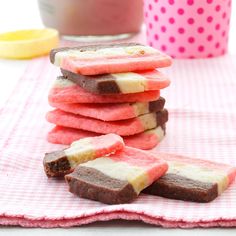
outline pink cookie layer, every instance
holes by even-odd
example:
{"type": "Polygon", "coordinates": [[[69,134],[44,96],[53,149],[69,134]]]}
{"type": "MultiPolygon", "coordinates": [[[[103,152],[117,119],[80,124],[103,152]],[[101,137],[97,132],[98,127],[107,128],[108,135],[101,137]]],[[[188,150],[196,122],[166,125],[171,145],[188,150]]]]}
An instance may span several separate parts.
{"type": "Polygon", "coordinates": [[[91,75],[104,74],[115,73],[135,71],[150,70],[157,68],[171,66],[171,61],[170,57],[159,52],[155,54],[151,55],[146,55],[141,57],[139,56],[126,57],[120,58],[121,57],[105,58],[99,58],[87,60],[73,58],[71,57],[64,58],[61,63],[60,67],[64,69],[75,73],[79,73],[85,75],[91,75]]]}
{"type": "MultiPolygon", "coordinates": [[[[76,128],[103,134],[111,133],[115,133],[122,136],[126,136],[135,134],[143,132],[146,129],[142,123],[140,119],[141,116],[139,117],[126,120],[116,121],[111,121],[107,122],[74,114],[62,111],[58,109],[57,109],[47,113],[46,118],[48,122],[58,125],[66,127],[76,128]]],[[[156,127],[152,127],[148,129],[155,128],[156,127]]],[[[145,116],[148,115],[147,113],[145,116]]],[[[153,119],[155,119],[154,116],[153,119]]]]}
{"type": "MultiPolygon", "coordinates": [[[[49,142],[58,144],[69,145],[73,142],[82,138],[89,137],[93,137],[100,134],[92,132],[71,128],[59,126],[55,126],[48,134],[47,139],[49,142]]],[[[142,133],[130,136],[123,137],[124,143],[128,146],[145,150],[148,150],[154,148],[161,141],[162,137],[159,137],[157,133],[153,132],[144,132],[142,133]]]]}
{"type": "Polygon", "coordinates": [[[199,166],[210,170],[214,170],[224,172],[228,177],[228,181],[230,185],[234,180],[236,176],[236,167],[232,167],[232,166],[220,163],[208,161],[200,159],[191,158],[183,156],[175,155],[176,154],[159,153],[154,154],[159,158],[165,159],[168,162],[174,162],[186,164],[192,166],[199,166]]]}
{"type": "Polygon", "coordinates": [[[168,87],[170,85],[170,81],[165,75],[160,72],[156,70],[148,70],[150,71],[145,71],[137,73],[146,78],[145,82],[147,83],[147,89],[145,90],[159,90],[168,87]]]}
{"type": "MultiPolygon", "coordinates": [[[[148,131],[134,135],[125,137],[124,138],[125,145],[132,147],[137,148],[144,150],[148,150],[153,148],[157,146],[161,141],[163,137],[164,136],[160,136],[156,133],[154,132],[150,132],[153,130],[149,130],[151,131],[148,131]]],[[[153,129],[154,130],[157,128],[153,129]]]]}
{"type": "Polygon", "coordinates": [[[124,147],[124,143],[122,137],[121,137],[118,135],[110,133],[110,134],[92,137],[89,143],[90,144],[91,144],[95,151],[95,155],[96,157],[100,157],[107,154],[113,153],[118,150],[122,150],[124,147]]]}
{"type": "Polygon", "coordinates": [[[123,120],[132,118],[136,117],[135,111],[133,106],[129,103],[108,104],[87,104],[73,103],[69,104],[59,103],[50,103],[51,106],[67,112],[97,119],[107,121],[123,120]]]}
{"type": "Polygon", "coordinates": [[[167,162],[164,160],[160,158],[158,158],[154,155],[148,152],[140,150],[135,148],[129,147],[126,146],[122,151],[119,151],[114,154],[109,156],[109,158],[116,162],[122,162],[126,163],[131,166],[135,166],[140,167],[146,172],[149,178],[149,183],[151,183],[158,179],[160,177],[164,175],[168,168],[167,162]]]}
{"type": "Polygon", "coordinates": [[[137,93],[129,94],[125,94],[119,95],[121,94],[105,95],[98,95],[87,92],[77,85],[72,85],[74,86],[60,87],[55,87],[50,90],[48,98],[50,103],[114,103],[135,102],[144,102],[153,101],[157,100],[160,96],[160,91],[158,90],[148,91],[137,93]]]}

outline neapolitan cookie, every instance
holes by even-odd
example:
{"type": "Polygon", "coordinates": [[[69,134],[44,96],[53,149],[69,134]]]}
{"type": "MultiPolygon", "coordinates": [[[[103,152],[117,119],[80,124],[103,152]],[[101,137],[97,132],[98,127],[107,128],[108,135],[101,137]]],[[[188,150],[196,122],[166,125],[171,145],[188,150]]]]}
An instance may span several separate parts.
{"type": "Polygon", "coordinates": [[[50,61],[55,65],[65,70],[85,75],[91,75],[104,74],[125,72],[147,70],[151,70],[157,68],[171,66],[171,58],[165,54],[151,47],[135,43],[120,43],[122,44],[104,45],[97,45],[81,46],[72,48],[66,47],[53,49],[50,54],[50,61]]]}
{"type": "Polygon", "coordinates": [[[50,103],[113,103],[136,102],[146,102],[153,101],[157,100],[160,96],[160,90],[153,90],[137,93],[125,94],[121,94],[103,95],[93,94],[84,90],[78,85],[62,76],[58,76],[54,84],[49,93],[48,99],[50,103]]]}
{"type": "Polygon", "coordinates": [[[88,76],[83,75],[64,70],[61,70],[64,77],[72,81],[81,87],[85,90],[92,93],[99,94],[122,94],[135,93],[147,91],[152,90],[159,90],[165,88],[170,85],[170,80],[166,76],[160,72],[156,70],[147,71],[141,72],[130,72],[122,73],[108,74],[88,76]]]}
{"type": "Polygon", "coordinates": [[[232,183],[235,178],[236,172],[236,168],[232,166],[224,164],[207,161],[199,159],[196,159],[168,154],[161,154],[157,153],[156,156],[158,158],[162,158],[168,162],[169,168],[167,173],[163,177],[156,181],[144,191],[146,193],[165,197],[175,199],[198,202],[209,202],[213,200],[223,192],[232,183]]]}
{"type": "Polygon", "coordinates": [[[95,119],[62,111],[57,109],[47,113],[46,118],[48,122],[61,126],[79,129],[90,131],[103,134],[111,133],[115,133],[122,136],[134,135],[135,134],[140,133],[146,130],[152,129],[158,126],[162,125],[167,122],[168,118],[168,113],[166,109],[156,113],[150,113],[142,115],[138,117],[126,120],[114,121],[107,121],[107,122],[100,120],[95,119]]]}
{"type": "Polygon", "coordinates": [[[150,102],[123,103],[113,104],[115,103],[109,104],[97,104],[73,103],[69,104],[57,103],[50,103],[50,105],[61,110],[75,114],[79,114],[80,115],[97,119],[106,121],[110,121],[123,120],[133,118],[148,113],[161,111],[164,107],[165,99],[161,97],[158,100],[150,102]]]}
{"type": "Polygon", "coordinates": [[[113,153],[124,148],[124,144],[123,139],[119,136],[115,134],[109,134],[95,137],[84,138],[74,142],[70,146],[70,147],[62,150],[46,153],[43,161],[45,172],[48,176],[63,176],[73,171],[73,170],[77,165],[107,154],[113,153]]]}
{"type": "MultiPolygon", "coordinates": [[[[163,125],[150,130],[137,134],[123,137],[124,143],[128,146],[145,150],[151,149],[153,148],[161,142],[165,135],[165,125],[163,125]]],[[[59,126],[55,126],[48,134],[47,136],[47,140],[52,143],[60,144],[69,145],[73,142],[82,138],[89,137],[93,137],[99,135],[99,134],[92,132],[83,130],[59,126]]]]}
{"type": "Polygon", "coordinates": [[[147,152],[125,146],[123,150],[106,157],[101,157],[91,161],[81,164],[70,174],[65,176],[65,178],[68,184],[70,192],[80,197],[102,202],[108,204],[117,204],[128,203],[134,200],[138,196],[141,191],[163,175],[167,171],[168,167],[167,163],[163,160],[157,158],[153,155],[147,152]]]}

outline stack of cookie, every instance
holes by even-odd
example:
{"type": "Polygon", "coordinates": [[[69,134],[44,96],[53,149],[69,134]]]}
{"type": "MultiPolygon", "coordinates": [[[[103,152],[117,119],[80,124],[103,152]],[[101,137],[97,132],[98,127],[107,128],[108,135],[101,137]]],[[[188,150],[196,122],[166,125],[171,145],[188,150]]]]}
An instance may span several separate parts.
{"type": "Polygon", "coordinates": [[[49,103],[56,109],[47,113],[47,120],[56,125],[48,134],[48,141],[54,143],[69,144],[76,140],[86,137],[96,136],[100,134],[114,133],[122,136],[126,145],[142,149],[150,149],[156,146],[164,136],[165,132],[165,124],[168,119],[168,111],[164,109],[165,99],[160,96],[160,90],[168,86],[170,82],[168,78],[155,68],[170,66],[171,62],[170,57],[148,46],[134,43],[121,43],[123,44],[105,45],[96,45],[84,46],[73,48],[60,48],[52,50],[50,55],[50,59],[53,64],[61,68],[62,75],[57,78],[49,94],[49,103]]]}

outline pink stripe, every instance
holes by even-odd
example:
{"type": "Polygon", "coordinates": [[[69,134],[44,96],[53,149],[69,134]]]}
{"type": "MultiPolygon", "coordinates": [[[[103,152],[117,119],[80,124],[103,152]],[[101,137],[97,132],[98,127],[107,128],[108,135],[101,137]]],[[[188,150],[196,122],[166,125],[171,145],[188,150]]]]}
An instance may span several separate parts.
{"type": "Polygon", "coordinates": [[[168,167],[167,163],[163,159],[159,159],[150,153],[148,153],[139,149],[132,148],[127,146],[120,152],[118,152],[113,155],[110,155],[109,158],[117,162],[124,162],[130,165],[136,167],[134,166],[140,167],[145,171],[149,178],[149,184],[150,184],[157,179],[163,175],[167,171],[168,167]]]}
{"type": "Polygon", "coordinates": [[[109,134],[100,136],[96,137],[93,137],[91,140],[91,144],[94,148],[96,157],[100,157],[104,155],[108,155],[124,148],[124,144],[123,139],[119,136],[115,134],[109,134]]]}
{"type": "Polygon", "coordinates": [[[150,56],[145,58],[132,58],[112,59],[108,61],[109,60],[101,60],[90,62],[80,60],[80,61],[69,59],[71,58],[66,58],[62,60],[61,66],[63,69],[71,71],[75,73],[79,73],[85,75],[92,75],[110,73],[128,72],[132,71],[147,70],[164,67],[170,66],[171,62],[170,58],[163,57],[157,56],[150,56]]]}

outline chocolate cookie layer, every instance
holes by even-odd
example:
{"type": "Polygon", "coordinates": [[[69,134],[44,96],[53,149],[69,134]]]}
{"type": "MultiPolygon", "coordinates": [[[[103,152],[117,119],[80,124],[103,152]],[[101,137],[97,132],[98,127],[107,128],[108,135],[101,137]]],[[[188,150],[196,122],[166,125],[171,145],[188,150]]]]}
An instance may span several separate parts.
{"type": "Polygon", "coordinates": [[[167,109],[164,109],[156,113],[156,118],[157,126],[161,126],[167,122],[168,120],[168,113],[167,109]]]}
{"type": "Polygon", "coordinates": [[[71,172],[71,167],[68,159],[64,150],[59,150],[61,151],[50,152],[52,153],[46,153],[43,162],[45,172],[48,177],[56,177],[63,176],[71,172]]]}
{"type": "Polygon", "coordinates": [[[165,99],[162,97],[159,98],[159,99],[155,101],[149,102],[149,111],[152,112],[157,112],[163,110],[165,103],[165,99]]]}
{"type": "Polygon", "coordinates": [[[121,92],[117,83],[115,82],[116,78],[111,74],[98,75],[88,76],[77,74],[61,69],[61,71],[64,77],[72,81],[77,84],[84,89],[90,92],[98,94],[106,94],[121,93],[121,92]]]}
{"type": "Polygon", "coordinates": [[[102,202],[108,204],[119,204],[131,202],[133,200],[137,197],[137,193],[134,190],[131,184],[127,181],[120,180],[112,178],[93,168],[84,167],[79,165],[75,170],[75,171],[70,174],[65,176],[65,178],[69,186],[69,191],[81,197],[93,200],[102,202]]]}
{"type": "Polygon", "coordinates": [[[218,195],[217,184],[207,183],[187,178],[180,175],[168,173],[167,174],[163,176],[143,191],[145,193],[164,197],[173,199],[189,201],[200,202],[209,202],[215,199],[218,195]]]}

